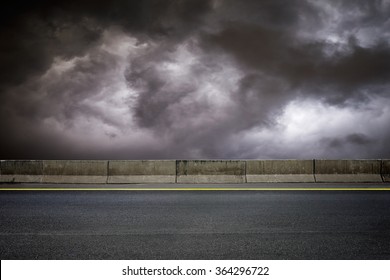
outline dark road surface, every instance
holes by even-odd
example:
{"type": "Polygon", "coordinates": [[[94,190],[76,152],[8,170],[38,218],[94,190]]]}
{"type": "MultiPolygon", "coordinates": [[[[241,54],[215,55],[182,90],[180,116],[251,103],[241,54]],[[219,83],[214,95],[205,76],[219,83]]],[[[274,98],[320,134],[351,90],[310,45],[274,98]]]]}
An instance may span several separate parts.
{"type": "Polygon", "coordinates": [[[390,259],[390,191],[262,191],[130,191],[0,191],[0,259],[390,259]]]}

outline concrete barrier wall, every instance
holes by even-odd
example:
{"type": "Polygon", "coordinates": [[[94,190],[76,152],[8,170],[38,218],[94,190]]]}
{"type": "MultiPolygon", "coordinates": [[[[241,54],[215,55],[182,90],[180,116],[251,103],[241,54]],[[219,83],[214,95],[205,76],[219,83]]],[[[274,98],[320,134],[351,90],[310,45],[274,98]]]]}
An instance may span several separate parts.
{"type": "Polygon", "coordinates": [[[116,160],[112,161],[96,160],[1,160],[0,164],[0,182],[29,183],[96,183],[100,184],[109,183],[201,183],[237,183],[280,182],[390,182],[390,160],[250,160],[246,161],[234,160],[148,160],[141,161],[133,160],[116,160]]]}
{"type": "Polygon", "coordinates": [[[248,160],[246,163],[246,177],[248,183],[269,182],[315,182],[313,171],[314,165],[312,160],[248,160]]]}
{"type": "Polygon", "coordinates": [[[381,173],[381,160],[315,160],[315,174],[316,182],[382,182],[381,173]]]}
{"type": "Polygon", "coordinates": [[[108,179],[108,183],[175,183],[176,179],[176,160],[156,160],[122,161],[116,160],[118,161],[109,161],[108,168],[109,175],[108,179]]]}
{"type": "Polygon", "coordinates": [[[39,160],[35,161],[29,160],[2,160],[0,163],[0,182],[17,183],[38,183],[42,182],[43,172],[43,162],[39,160]]]}
{"type": "Polygon", "coordinates": [[[42,182],[47,183],[106,183],[108,174],[107,165],[108,167],[108,161],[100,160],[43,160],[43,178],[42,182]]]}
{"type": "Polygon", "coordinates": [[[390,182],[390,160],[382,160],[381,172],[383,181],[386,182],[390,182]]]}
{"type": "Polygon", "coordinates": [[[245,161],[231,160],[176,160],[176,165],[177,183],[245,183],[245,161]]]}

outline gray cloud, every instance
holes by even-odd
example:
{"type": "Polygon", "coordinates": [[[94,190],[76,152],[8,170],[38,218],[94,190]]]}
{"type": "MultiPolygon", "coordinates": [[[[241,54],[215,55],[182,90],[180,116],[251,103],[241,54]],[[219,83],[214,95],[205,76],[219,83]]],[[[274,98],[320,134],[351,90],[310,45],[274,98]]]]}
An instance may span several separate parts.
{"type": "Polygon", "coordinates": [[[0,29],[0,125],[3,135],[0,139],[0,158],[238,158],[389,157],[390,153],[387,143],[390,135],[385,128],[390,119],[389,79],[390,75],[390,40],[389,23],[390,5],[388,1],[291,1],[288,6],[284,1],[183,0],[111,1],[41,1],[22,5],[18,0],[7,4],[0,29]]]}
{"type": "Polygon", "coordinates": [[[355,134],[350,134],[343,138],[336,138],[334,139],[324,138],[323,141],[328,142],[329,147],[332,148],[341,148],[345,145],[351,145],[349,144],[364,146],[371,143],[376,142],[364,134],[358,133],[353,133],[355,134]]]}

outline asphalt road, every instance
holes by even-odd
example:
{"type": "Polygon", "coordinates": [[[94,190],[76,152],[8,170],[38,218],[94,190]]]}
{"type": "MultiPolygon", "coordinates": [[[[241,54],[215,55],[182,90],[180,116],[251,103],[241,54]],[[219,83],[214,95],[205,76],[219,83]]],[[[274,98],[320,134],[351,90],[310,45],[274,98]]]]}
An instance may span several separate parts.
{"type": "Polygon", "coordinates": [[[390,259],[390,191],[117,191],[0,191],[0,259],[7,259],[390,259]]]}

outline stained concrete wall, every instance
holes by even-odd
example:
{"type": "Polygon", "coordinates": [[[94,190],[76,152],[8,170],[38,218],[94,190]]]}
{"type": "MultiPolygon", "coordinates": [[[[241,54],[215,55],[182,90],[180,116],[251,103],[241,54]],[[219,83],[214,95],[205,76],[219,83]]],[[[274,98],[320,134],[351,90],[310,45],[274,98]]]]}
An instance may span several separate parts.
{"type": "Polygon", "coordinates": [[[38,183],[42,182],[43,168],[43,162],[39,160],[38,161],[26,160],[2,160],[0,163],[0,182],[21,183],[38,183]]]}
{"type": "Polygon", "coordinates": [[[109,175],[108,179],[108,183],[175,183],[176,179],[176,160],[156,160],[122,161],[116,160],[118,161],[109,161],[108,168],[109,175]]]}
{"type": "Polygon", "coordinates": [[[108,161],[100,160],[43,160],[43,178],[42,182],[47,183],[106,183],[108,174],[108,161]]]}
{"type": "Polygon", "coordinates": [[[234,160],[166,160],[122,161],[58,160],[1,160],[0,165],[0,182],[31,183],[124,183],[236,183],[277,182],[380,182],[390,182],[390,160],[250,160],[246,161],[234,160]]]}
{"type": "Polygon", "coordinates": [[[313,172],[314,165],[313,160],[247,160],[246,163],[246,177],[248,183],[269,182],[315,182],[313,172]]]}
{"type": "Polygon", "coordinates": [[[176,165],[177,183],[245,183],[245,161],[231,160],[176,160],[176,165]]]}
{"type": "Polygon", "coordinates": [[[384,182],[390,182],[390,160],[382,160],[382,165],[381,170],[382,178],[384,182]]]}
{"type": "Polygon", "coordinates": [[[382,182],[381,173],[381,160],[315,160],[315,174],[316,182],[382,182]]]}

